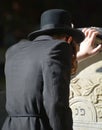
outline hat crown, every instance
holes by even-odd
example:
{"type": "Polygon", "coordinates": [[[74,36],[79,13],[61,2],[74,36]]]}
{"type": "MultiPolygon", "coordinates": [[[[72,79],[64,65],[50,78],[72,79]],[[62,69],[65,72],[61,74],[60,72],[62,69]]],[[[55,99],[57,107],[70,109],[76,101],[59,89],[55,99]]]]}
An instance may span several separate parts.
{"type": "Polygon", "coordinates": [[[79,43],[83,40],[84,40],[85,36],[82,32],[82,31],[75,29],[73,27],[71,16],[70,12],[67,11],[62,9],[51,9],[49,10],[48,10],[42,13],[40,23],[40,29],[36,31],[31,32],[28,36],[29,39],[32,40],[38,36],[42,35],[46,35],[59,34],[59,33],[71,35],[76,42],[79,43]]]}
{"type": "Polygon", "coordinates": [[[41,16],[41,29],[43,29],[47,28],[45,29],[50,28],[59,28],[64,27],[62,28],[71,27],[71,16],[69,12],[62,9],[50,9],[52,10],[45,11],[41,16]]]}

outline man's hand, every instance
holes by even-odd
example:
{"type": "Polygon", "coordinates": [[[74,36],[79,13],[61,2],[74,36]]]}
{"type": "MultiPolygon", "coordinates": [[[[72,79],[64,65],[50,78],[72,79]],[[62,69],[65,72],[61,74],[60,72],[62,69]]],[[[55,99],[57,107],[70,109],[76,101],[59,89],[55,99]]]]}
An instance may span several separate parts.
{"type": "Polygon", "coordinates": [[[84,59],[88,57],[96,54],[100,51],[102,50],[102,44],[100,44],[97,46],[95,46],[95,42],[96,36],[100,33],[93,28],[85,28],[81,31],[85,34],[85,40],[80,44],[79,51],[77,53],[77,60],[79,61],[84,59]]]}

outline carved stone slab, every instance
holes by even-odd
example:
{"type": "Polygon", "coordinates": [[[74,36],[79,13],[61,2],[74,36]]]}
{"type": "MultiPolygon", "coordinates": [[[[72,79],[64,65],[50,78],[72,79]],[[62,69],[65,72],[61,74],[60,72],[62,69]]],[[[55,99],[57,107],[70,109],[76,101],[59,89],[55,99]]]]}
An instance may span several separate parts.
{"type": "Polygon", "coordinates": [[[70,106],[72,110],[73,114],[74,130],[102,130],[102,52],[84,61],[79,64],[78,73],[75,78],[74,77],[71,81],[70,90],[70,106]]]}

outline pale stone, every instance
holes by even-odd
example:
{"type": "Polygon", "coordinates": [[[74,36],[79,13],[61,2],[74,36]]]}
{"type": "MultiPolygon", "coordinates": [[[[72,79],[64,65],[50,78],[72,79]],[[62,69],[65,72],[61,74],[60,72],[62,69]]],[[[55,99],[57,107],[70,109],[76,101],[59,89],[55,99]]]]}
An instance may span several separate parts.
{"type": "Polygon", "coordinates": [[[78,71],[76,76],[71,80],[70,91],[70,106],[72,110],[73,116],[73,126],[74,130],[102,130],[102,52],[101,52],[96,55],[85,60],[79,63],[78,71]]]}

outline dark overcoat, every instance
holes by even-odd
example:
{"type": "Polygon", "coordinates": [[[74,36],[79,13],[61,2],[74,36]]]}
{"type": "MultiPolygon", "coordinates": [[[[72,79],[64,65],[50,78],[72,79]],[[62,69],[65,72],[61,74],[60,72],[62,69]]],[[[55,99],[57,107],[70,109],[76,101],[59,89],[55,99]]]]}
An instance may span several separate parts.
{"type": "Polygon", "coordinates": [[[8,116],[3,125],[2,130],[72,130],[72,116],[71,111],[69,107],[69,89],[70,77],[71,61],[72,53],[71,46],[69,45],[65,42],[61,40],[55,40],[51,38],[53,37],[47,36],[40,36],[35,39],[36,40],[30,41],[26,40],[22,40],[18,43],[9,48],[6,53],[5,73],[6,79],[6,109],[8,113],[8,116]]]}

